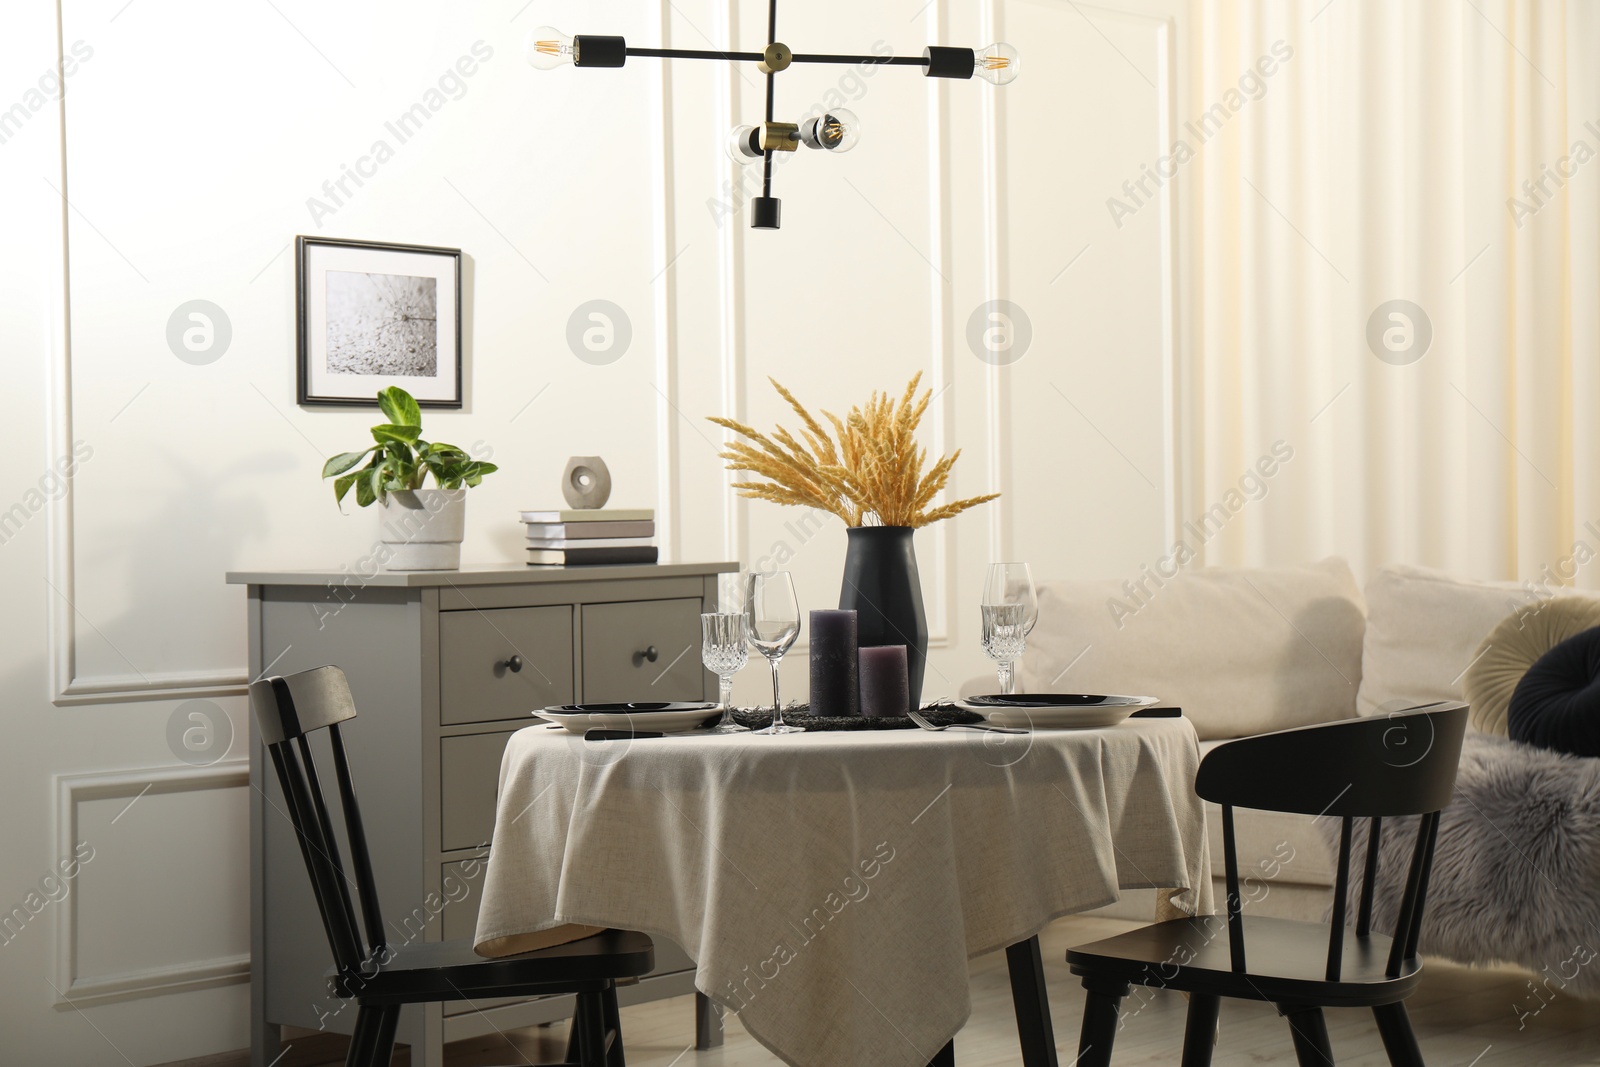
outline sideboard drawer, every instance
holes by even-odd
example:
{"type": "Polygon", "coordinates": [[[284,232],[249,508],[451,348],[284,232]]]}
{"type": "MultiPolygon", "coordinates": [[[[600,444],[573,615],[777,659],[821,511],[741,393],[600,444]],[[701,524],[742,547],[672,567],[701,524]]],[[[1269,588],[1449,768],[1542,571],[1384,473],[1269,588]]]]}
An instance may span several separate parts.
{"type": "Polygon", "coordinates": [[[583,700],[589,702],[702,700],[705,695],[704,671],[699,654],[701,639],[699,616],[703,603],[697,599],[662,600],[583,605],[582,615],[583,700]]]}
{"type": "Polygon", "coordinates": [[[440,612],[441,723],[448,724],[523,719],[534,709],[574,702],[573,640],[573,609],[569,605],[440,612]]]}
{"type": "Polygon", "coordinates": [[[494,830],[499,773],[505,746],[512,734],[507,732],[445,737],[440,740],[441,848],[445,851],[489,846],[494,830]]]}

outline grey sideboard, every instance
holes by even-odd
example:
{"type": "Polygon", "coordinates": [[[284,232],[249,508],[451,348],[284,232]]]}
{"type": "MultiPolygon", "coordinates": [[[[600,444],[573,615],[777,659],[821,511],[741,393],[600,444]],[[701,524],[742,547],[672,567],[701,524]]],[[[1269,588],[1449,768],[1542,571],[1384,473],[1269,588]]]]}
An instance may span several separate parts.
{"type": "MultiPolygon", "coordinates": [[[[391,944],[473,936],[494,817],[499,768],[505,743],[537,707],[576,701],[695,700],[715,696],[715,678],[701,667],[699,613],[716,609],[718,575],[738,569],[731,563],[562,568],[506,567],[356,576],[347,571],[229,572],[227,581],[248,586],[250,677],[336,664],[347,673],[359,713],[345,734],[391,944]]],[[[332,960],[284,802],[252,721],[250,752],[251,795],[252,1067],[268,1067],[281,1055],[283,1026],[350,1033],[357,1011],[327,994],[323,976],[332,960]]],[[[442,1067],[442,1044],[570,1016],[570,997],[481,1004],[407,1007],[398,1032],[418,1067],[442,1067]]],[[[680,948],[657,939],[657,971],[618,994],[625,1003],[693,993],[693,964],[680,948]]]]}

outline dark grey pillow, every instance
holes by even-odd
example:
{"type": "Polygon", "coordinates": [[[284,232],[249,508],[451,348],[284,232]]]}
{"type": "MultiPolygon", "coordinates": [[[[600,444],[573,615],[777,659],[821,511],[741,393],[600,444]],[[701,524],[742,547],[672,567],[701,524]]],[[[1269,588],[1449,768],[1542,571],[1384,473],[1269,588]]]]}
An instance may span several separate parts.
{"type": "Polygon", "coordinates": [[[1528,669],[1512,695],[1507,715],[1509,736],[1514,740],[1557,751],[1588,757],[1600,757],[1600,626],[1582,632],[1555,645],[1528,669]]]}

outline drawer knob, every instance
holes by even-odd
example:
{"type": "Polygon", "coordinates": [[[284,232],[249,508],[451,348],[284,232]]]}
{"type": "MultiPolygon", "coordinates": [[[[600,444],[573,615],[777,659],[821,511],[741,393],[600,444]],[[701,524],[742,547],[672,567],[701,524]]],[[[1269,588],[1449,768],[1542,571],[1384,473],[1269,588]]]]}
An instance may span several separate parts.
{"type": "Polygon", "coordinates": [[[653,663],[657,662],[659,656],[659,652],[656,646],[652,645],[640,652],[635,652],[635,662],[646,661],[653,663]]]}
{"type": "Polygon", "coordinates": [[[497,672],[504,670],[514,673],[520,672],[523,668],[524,662],[521,656],[514,654],[507,659],[496,664],[497,672]]]}

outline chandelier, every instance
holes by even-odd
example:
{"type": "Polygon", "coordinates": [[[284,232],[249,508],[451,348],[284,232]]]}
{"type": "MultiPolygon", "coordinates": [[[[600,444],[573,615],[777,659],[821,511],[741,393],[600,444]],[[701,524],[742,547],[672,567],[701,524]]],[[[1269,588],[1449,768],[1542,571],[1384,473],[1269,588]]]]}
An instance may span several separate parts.
{"type": "Polygon", "coordinates": [[[622,36],[586,35],[569,36],[547,25],[536,28],[528,39],[527,56],[530,65],[546,71],[561,66],[621,68],[629,57],[753,62],[766,77],[765,118],[761,123],[738,125],[732,132],[728,153],[739,164],[763,164],[762,195],[752,198],[751,228],[779,229],[782,202],[772,195],[773,161],[776,152],[796,152],[801,144],[810,149],[838,153],[850,151],[861,139],[860,120],[847,109],[835,108],[797,122],[775,122],[775,76],[795,64],[862,64],[921,67],[926,77],[969,79],[978,76],[998,86],[1014,82],[1020,71],[1018,51],[1001,41],[980,49],[928,46],[920,57],[797,53],[776,39],[777,0],[769,0],[767,45],[759,52],[630,47],[622,36]]]}

